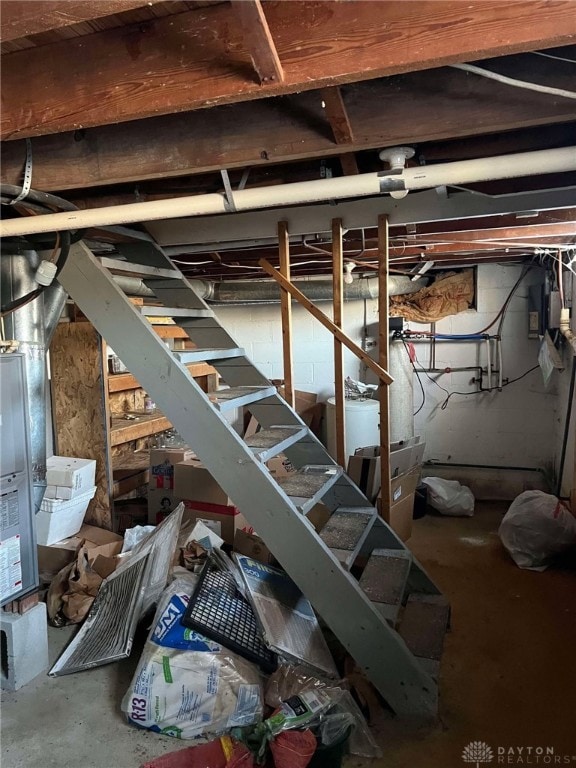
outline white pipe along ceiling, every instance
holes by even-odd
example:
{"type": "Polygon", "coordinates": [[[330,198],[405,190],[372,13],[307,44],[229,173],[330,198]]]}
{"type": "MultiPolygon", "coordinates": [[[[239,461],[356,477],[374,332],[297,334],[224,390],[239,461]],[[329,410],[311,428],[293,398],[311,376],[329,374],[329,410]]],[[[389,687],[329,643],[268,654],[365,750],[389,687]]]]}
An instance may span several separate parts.
{"type": "Polygon", "coordinates": [[[349,198],[358,198],[384,194],[399,196],[406,192],[445,186],[454,186],[493,180],[576,171],[576,147],[560,148],[426,166],[410,167],[379,172],[234,191],[231,200],[220,194],[208,194],[42,215],[3,220],[0,224],[0,236],[7,237],[159,220],[269,208],[349,198]]]}

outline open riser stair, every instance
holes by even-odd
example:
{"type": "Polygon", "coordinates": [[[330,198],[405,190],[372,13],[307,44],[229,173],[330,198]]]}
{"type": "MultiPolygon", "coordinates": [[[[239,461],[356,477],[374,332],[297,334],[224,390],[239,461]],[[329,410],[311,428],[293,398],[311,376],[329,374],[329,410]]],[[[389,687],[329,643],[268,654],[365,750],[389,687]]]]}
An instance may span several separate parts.
{"type": "Polygon", "coordinates": [[[58,280],[185,440],[256,531],[394,711],[400,715],[434,716],[437,709],[437,674],[444,633],[448,624],[449,608],[440,591],[405,546],[293,410],[219,323],[211,307],[205,303],[162,251],[150,242],[119,245],[125,261],[115,259],[114,264],[126,264],[126,271],[140,276],[158,299],[154,306],[135,306],[121,290],[109,269],[81,242],[75,244],[58,280]],[[148,318],[169,317],[186,332],[196,349],[172,353],[154,331],[148,318]],[[206,395],[191,376],[185,364],[205,360],[217,370],[228,389],[206,395]],[[226,410],[247,406],[262,428],[244,441],[226,420],[226,410]],[[278,480],[268,471],[265,461],[282,452],[297,471],[278,480]],[[332,514],[318,534],[305,516],[319,500],[332,514]],[[359,558],[366,563],[359,581],[350,571],[359,558]]]}

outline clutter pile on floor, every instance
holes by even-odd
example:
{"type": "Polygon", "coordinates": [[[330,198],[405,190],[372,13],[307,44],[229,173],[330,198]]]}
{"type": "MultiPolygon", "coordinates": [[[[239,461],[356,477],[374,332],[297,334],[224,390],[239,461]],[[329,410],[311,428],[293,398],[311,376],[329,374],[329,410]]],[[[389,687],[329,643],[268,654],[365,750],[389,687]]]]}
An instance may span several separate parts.
{"type": "Polygon", "coordinates": [[[342,679],[312,606],[282,569],[223,548],[224,541],[201,521],[182,523],[182,503],[159,526],[139,526],[101,543],[78,537],[75,559],[53,577],[47,598],[50,621],[55,626],[83,622],[78,632],[49,672],[54,676],[86,670],[130,655],[137,625],[156,605],[156,612],[133,679],[120,705],[130,725],[178,738],[194,740],[195,745],[149,762],[145,768],[272,766],[339,766],[346,751],[364,757],[377,757],[380,753],[346,679],[342,679]]]}

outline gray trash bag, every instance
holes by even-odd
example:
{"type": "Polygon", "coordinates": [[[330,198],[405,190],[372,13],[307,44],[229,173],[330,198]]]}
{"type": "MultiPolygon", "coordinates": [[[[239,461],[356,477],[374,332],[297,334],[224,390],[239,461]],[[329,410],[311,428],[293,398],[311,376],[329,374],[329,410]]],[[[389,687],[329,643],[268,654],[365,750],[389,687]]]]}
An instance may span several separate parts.
{"type": "Polygon", "coordinates": [[[504,546],[518,566],[524,569],[545,570],[555,556],[576,545],[576,519],[557,497],[537,490],[523,492],[513,501],[500,526],[498,533],[504,546]]]}

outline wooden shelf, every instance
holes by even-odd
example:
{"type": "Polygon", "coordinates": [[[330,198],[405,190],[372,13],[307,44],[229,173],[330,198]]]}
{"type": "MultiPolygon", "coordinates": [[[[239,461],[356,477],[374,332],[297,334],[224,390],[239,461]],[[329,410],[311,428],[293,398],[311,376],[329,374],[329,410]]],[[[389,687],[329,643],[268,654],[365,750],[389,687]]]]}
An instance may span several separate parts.
{"type": "Polygon", "coordinates": [[[112,495],[114,499],[131,492],[142,486],[147,485],[149,481],[149,450],[142,450],[113,457],[112,458],[112,470],[113,484],[112,495]]]}
{"type": "Polygon", "coordinates": [[[134,440],[152,435],[169,429],[173,426],[168,419],[159,413],[152,414],[134,413],[136,420],[128,420],[121,417],[111,419],[110,438],[110,445],[113,447],[134,440]]]}
{"type": "MultiPolygon", "coordinates": [[[[108,392],[112,393],[141,388],[140,385],[132,374],[128,373],[108,374],[108,392]]],[[[197,377],[210,375],[216,373],[215,369],[207,363],[193,363],[186,366],[193,377],[197,377]]]]}
{"type": "MultiPolygon", "coordinates": [[[[96,459],[96,494],[87,511],[85,522],[109,529],[113,528],[114,500],[127,495],[147,484],[149,472],[149,457],[143,449],[149,437],[172,428],[170,421],[161,413],[148,414],[144,413],[144,391],[135,377],[130,373],[109,374],[106,344],[89,322],[83,321],[58,324],[51,346],[52,392],[57,454],[96,459]],[[126,413],[135,416],[134,421],[123,418],[126,413]]],[[[217,374],[213,367],[204,361],[186,365],[197,384],[206,392],[213,392],[217,385],[217,374]]],[[[175,325],[153,325],[154,330],[162,337],[182,338],[193,346],[184,330],[175,325]]]]}

